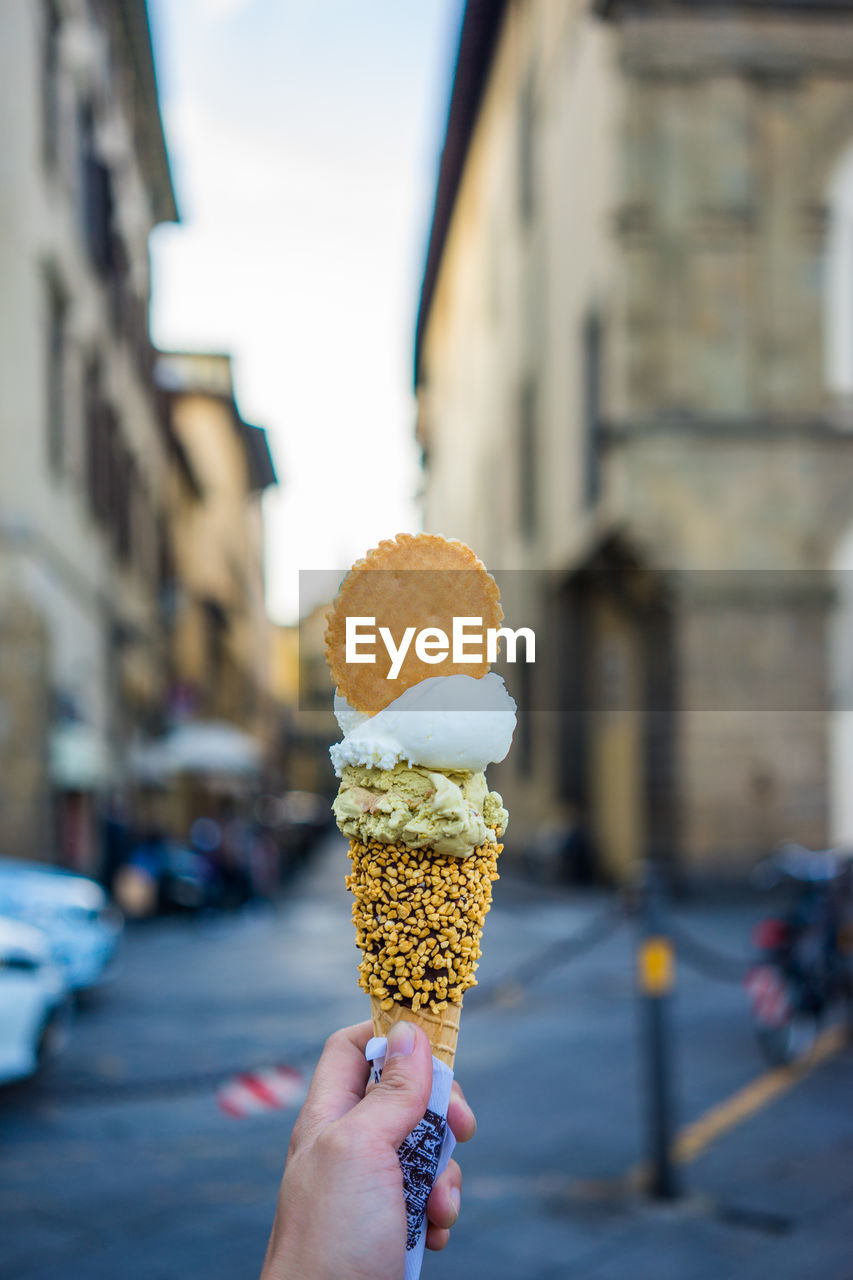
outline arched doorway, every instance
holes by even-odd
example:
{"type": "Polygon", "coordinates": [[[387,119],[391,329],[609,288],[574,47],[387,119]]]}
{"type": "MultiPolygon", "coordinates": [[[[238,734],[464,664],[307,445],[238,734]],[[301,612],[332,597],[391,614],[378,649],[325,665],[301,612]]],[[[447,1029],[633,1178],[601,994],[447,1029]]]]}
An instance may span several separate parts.
{"type": "Polygon", "coordinates": [[[672,609],[663,575],[647,568],[619,539],[608,540],[565,584],[561,601],[565,682],[561,734],[561,794],[577,813],[590,839],[597,876],[613,882],[629,881],[646,858],[665,861],[676,871],[675,730],[676,674],[672,609]]]}

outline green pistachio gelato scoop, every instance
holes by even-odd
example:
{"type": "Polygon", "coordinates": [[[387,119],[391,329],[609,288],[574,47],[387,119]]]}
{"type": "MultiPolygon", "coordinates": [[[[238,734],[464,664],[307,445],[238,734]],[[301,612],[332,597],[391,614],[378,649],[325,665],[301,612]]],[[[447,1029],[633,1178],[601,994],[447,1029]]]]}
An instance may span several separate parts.
{"type": "Polygon", "coordinates": [[[483,772],[429,770],[421,766],[399,763],[388,769],[357,765],[344,767],[339,791],[333,807],[338,827],[344,835],[364,841],[371,839],[384,843],[401,843],[415,849],[430,847],[440,854],[464,858],[480,845],[502,835],[508,822],[508,814],[498,793],[489,791],[483,772]]]}

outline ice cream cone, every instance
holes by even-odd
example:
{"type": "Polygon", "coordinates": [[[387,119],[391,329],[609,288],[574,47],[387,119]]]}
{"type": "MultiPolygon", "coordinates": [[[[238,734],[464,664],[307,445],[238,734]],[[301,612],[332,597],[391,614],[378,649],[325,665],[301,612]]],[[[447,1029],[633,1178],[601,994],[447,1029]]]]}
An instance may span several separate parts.
{"type": "Polygon", "coordinates": [[[452,1069],[454,1064],[462,1008],[461,1004],[450,1004],[438,1014],[427,1008],[413,1009],[397,1004],[388,1011],[381,1009],[381,1001],[371,996],[371,1007],[375,1036],[387,1036],[389,1028],[397,1021],[408,1021],[422,1028],[429,1038],[433,1055],[452,1069]]]}
{"type": "Polygon", "coordinates": [[[375,841],[351,841],[350,853],[353,869],[346,883],[355,897],[353,915],[362,962],[359,968],[360,984],[370,995],[375,1034],[384,1036],[395,1021],[408,1020],[424,1028],[436,1058],[452,1067],[456,1051],[463,995],[474,984],[483,922],[490,905],[492,882],[497,878],[496,861],[502,847],[497,842],[481,845],[469,859],[438,855],[432,849],[412,850],[375,841]]]}
{"type": "Polygon", "coordinates": [[[440,672],[432,655],[422,659],[419,643],[392,662],[383,658],[350,658],[351,622],[373,622],[381,636],[411,636],[418,621],[456,638],[458,622],[478,620],[491,637],[503,618],[497,584],[468,546],[432,534],[404,535],[383,542],[355,564],[343,580],[327,618],[325,653],[335,685],[335,714],[344,736],[330,751],[341,784],[333,806],[337,825],[350,842],[352,915],[359,952],[358,982],[370,998],[374,1035],[384,1038],[396,1022],[409,1021],[425,1030],[434,1056],[429,1109],[399,1148],[406,1207],[406,1278],[418,1278],[426,1237],[426,1201],[447,1156],[446,1119],[464,992],[475,985],[483,926],[489,908],[508,814],[498,793],[489,791],[484,769],[507,756],[515,726],[515,705],[498,674],[490,672],[490,644],[477,660],[445,653],[440,672]]]}

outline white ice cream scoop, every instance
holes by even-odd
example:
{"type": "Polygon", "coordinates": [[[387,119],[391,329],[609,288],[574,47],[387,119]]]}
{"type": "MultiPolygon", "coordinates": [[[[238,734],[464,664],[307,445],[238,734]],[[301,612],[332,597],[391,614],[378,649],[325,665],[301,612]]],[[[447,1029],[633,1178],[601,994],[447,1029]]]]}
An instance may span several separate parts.
{"type": "Polygon", "coordinates": [[[372,717],[356,711],[337,693],[335,697],[334,712],[345,738],[331,748],[330,755],[338,777],[346,764],[390,768],[399,761],[441,770],[484,771],[488,764],[502,761],[509,751],[516,722],[516,705],[498,674],[492,672],[479,679],[464,675],[429,678],[410,688],[372,717]]]}

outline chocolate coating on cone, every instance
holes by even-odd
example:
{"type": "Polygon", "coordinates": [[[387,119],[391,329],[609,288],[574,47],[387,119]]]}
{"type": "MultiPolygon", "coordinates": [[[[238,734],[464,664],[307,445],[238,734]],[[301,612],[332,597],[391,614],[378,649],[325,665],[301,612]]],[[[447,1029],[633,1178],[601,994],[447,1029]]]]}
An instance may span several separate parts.
{"type": "Polygon", "coordinates": [[[352,870],[346,882],[354,897],[353,912],[357,944],[362,953],[358,983],[390,1013],[396,1005],[413,1012],[428,1011],[430,1015],[441,1015],[448,1005],[460,1005],[465,991],[474,985],[483,923],[490,904],[492,882],[498,878],[496,863],[502,846],[494,842],[481,845],[469,858],[458,859],[426,849],[414,850],[403,845],[350,840],[352,870]]]}
{"type": "Polygon", "coordinates": [[[458,1004],[450,1004],[438,1015],[425,1007],[415,1011],[402,1005],[396,1005],[393,1009],[386,1011],[381,1008],[381,1002],[375,997],[370,997],[374,1031],[377,1036],[387,1036],[390,1027],[397,1021],[408,1021],[422,1028],[429,1037],[433,1055],[452,1069],[454,1065],[462,1007],[458,1004]]]}

